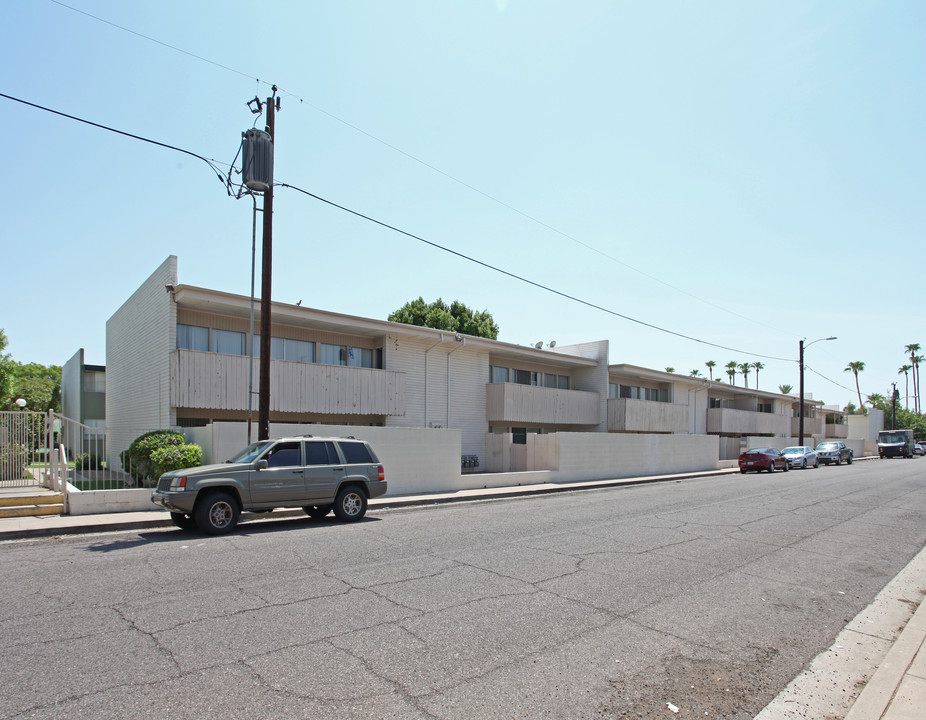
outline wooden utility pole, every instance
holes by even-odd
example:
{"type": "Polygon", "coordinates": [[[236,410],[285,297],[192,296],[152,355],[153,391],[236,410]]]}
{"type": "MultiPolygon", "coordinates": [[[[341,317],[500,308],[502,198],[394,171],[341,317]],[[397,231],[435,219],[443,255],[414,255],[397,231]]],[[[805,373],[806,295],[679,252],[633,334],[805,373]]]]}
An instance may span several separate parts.
{"type": "MultiPolygon", "coordinates": [[[[270,393],[271,329],[271,298],[273,185],[271,180],[270,187],[264,192],[263,215],[261,307],[260,314],[261,339],[260,344],[259,375],[258,429],[258,440],[269,439],[270,393]]],[[[267,120],[266,131],[270,135],[271,143],[275,143],[275,120],[276,86],[273,86],[273,96],[266,100],[267,120]]]]}

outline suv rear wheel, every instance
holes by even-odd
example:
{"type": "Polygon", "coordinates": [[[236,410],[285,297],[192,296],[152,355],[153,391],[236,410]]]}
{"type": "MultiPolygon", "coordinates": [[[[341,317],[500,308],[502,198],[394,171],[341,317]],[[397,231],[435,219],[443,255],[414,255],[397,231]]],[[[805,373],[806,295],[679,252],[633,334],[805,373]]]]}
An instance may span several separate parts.
{"type": "Polygon", "coordinates": [[[335,514],[339,520],[347,522],[356,521],[360,520],[365,514],[367,507],[367,499],[365,494],[362,489],[353,485],[349,485],[341,488],[337,494],[334,509],[335,514]]]}
{"type": "Polygon", "coordinates": [[[194,518],[199,529],[203,532],[214,535],[223,534],[229,532],[236,526],[240,512],[236,500],[226,492],[213,492],[200,500],[194,511],[194,518]]]}

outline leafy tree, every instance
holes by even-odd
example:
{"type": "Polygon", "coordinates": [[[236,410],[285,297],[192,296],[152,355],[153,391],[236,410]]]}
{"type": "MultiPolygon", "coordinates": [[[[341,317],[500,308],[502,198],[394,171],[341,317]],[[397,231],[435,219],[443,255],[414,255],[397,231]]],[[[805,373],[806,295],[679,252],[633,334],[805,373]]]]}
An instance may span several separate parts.
{"type": "Polygon", "coordinates": [[[886,425],[889,425],[893,411],[894,415],[894,424],[895,428],[913,429],[915,440],[920,441],[926,440],[926,416],[900,407],[892,402],[891,398],[886,398],[879,394],[867,396],[873,407],[882,410],[885,415],[886,425]]]}
{"type": "Polygon", "coordinates": [[[727,375],[730,379],[731,384],[735,386],[735,378],[737,371],[737,365],[736,361],[729,361],[725,366],[727,375]]]}
{"type": "Polygon", "coordinates": [[[673,367],[665,367],[665,372],[670,373],[675,373],[675,368],[673,367]]]}
{"type": "Polygon", "coordinates": [[[886,402],[886,398],[882,395],[878,393],[874,393],[867,396],[867,403],[873,407],[877,407],[882,405],[886,402]]]}
{"type": "Polygon", "coordinates": [[[499,329],[492,316],[487,310],[475,312],[459,301],[455,301],[449,306],[440,298],[429,304],[421,297],[409,302],[388,316],[389,321],[431,328],[491,339],[497,339],[499,329]]]}
{"type": "Polygon", "coordinates": [[[717,364],[714,360],[710,360],[705,362],[705,366],[709,369],[710,380],[713,380],[713,372],[714,366],[715,368],[717,364]]]}
{"type": "Polygon", "coordinates": [[[748,390],[748,376],[752,369],[752,363],[741,363],[737,365],[739,371],[743,374],[744,380],[744,385],[748,390]]]}
{"type": "Polygon", "coordinates": [[[898,374],[905,374],[905,408],[909,411],[909,371],[913,369],[913,365],[903,364],[899,369],[898,374]]]}
{"type": "Polygon", "coordinates": [[[782,384],[778,386],[779,390],[782,394],[790,394],[793,390],[793,386],[789,384],[782,384]]]}
{"type": "Polygon", "coordinates": [[[760,361],[752,362],[752,367],[755,371],[756,379],[756,389],[759,390],[759,371],[765,368],[764,364],[760,361]]]}
{"type": "Polygon", "coordinates": [[[10,372],[10,368],[13,363],[10,354],[4,354],[4,351],[8,344],[8,340],[3,329],[0,329],[0,408],[6,409],[8,404],[14,399],[11,397],[12,391],[12,382],[10,372]]]}
{"type": "Polygon", "coordinates": [[[702,377],[700,371],[697,369],[693,369],[690,373],[691,378],[692,377],[702,377]]]}
{"type": "Polygon", "coordinates": [[[61,402],[61,367],[54,365],[47,367],[37,363],[24,364],[11,360],[9,368],[11,391],[9,396],[3,404],[3,409],[9,410],[13,408],[15,399],[20,398],[27,400],[26,409],[41,412],[46,412],[50,409],[60,413],[61,402]]]}
{"type": "Polygon", "coordinates": [[[854,374],[859,402],[859,407],[863,415],[865,411],[859,387],[858,373],[865,370],[865,363],[861,361],[855,361],[853,362],[849,362],[843,372],[851,372],[854,374]]]}

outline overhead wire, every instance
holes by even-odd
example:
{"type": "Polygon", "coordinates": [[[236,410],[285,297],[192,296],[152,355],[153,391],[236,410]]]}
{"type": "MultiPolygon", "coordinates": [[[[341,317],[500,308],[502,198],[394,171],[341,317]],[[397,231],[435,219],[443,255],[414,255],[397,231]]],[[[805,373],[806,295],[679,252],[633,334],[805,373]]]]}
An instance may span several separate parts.
{"type": "Polygon", "coordinates": [[[389,224],[288,183],[276,182],[275,186],[291,189],[355,216],[430,246],[537,288],[583,305],[660,332],[708,346],[765,359],[787,362],[795,362],[794,358],[786,358],[749,352],[715,343],[678,332],[626,315],[545,285],[447,247],[389,224]]]}
{"type": "MultiPolygon", "coordinates": [[[[748,317],[667,282],[613,256],[565,232],[474,186],[357,126],[318,106],[280,87],[280,92],[287,96],[294,96],[318,112],[327,116],[349,128],[468,189],[540,226],[646,278],[716,309],[751,323],[759,325],[787,334],[793,334],[764,322],[748,317]]],[[[175,46],[74,7],[58,0],[50,0],[55,4],[167,48],[222,69],[267,85],[271,84],[244,72],[175,46]]]]}

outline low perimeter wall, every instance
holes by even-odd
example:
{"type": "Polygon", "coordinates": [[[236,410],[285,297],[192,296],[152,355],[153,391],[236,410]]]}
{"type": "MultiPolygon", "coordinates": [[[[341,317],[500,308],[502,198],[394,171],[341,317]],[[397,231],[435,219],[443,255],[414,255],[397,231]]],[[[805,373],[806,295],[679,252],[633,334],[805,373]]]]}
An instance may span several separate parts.
{"type": "MultiPolygon", "coordinates": [[[[528,437],[528,446],[512,445],[514,454],[523,454],[524,469],[519,472],[461,472],[461,433],[453,429],[415,429],[351,426],[271,425],[271,437],[307,434],[341,436],[353,435],[372,444],[384,465],[389,488],[388,497],[547,483],[563,483],[712,470],[718,469],[718,436],[697,435],[577,433],[558,433],[528,437]]],[[[151,489],[128,489],[69,493],[70,512],[75,515],[106,512],[125,512],[157,509],[150,501],[151,489]]],[[[240,423],[214,423],[208,427],[187,429],[188,439],[204,448],[204,463],[221,461],[246,446],[246,426],[240,423]]]]}

